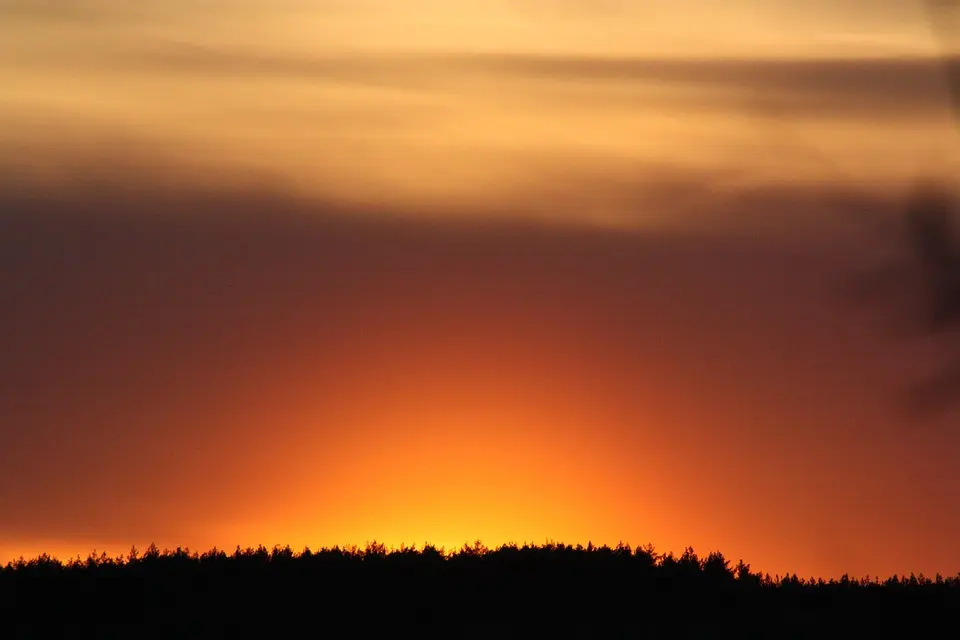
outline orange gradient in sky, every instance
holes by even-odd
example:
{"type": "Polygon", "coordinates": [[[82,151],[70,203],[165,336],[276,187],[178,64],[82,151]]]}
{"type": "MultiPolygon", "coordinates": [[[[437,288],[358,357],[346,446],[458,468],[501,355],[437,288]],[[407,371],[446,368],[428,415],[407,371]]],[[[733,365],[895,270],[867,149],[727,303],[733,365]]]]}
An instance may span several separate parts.
{"type": "MultiPolygon", "coordinates": [[[[245,219],[240,206],[282,211],[283,201],[224,201],[235,216],[185,218],[156,215],[149,196],[131,203],[145,215],[138,219],[69,219],[31,231],[34,247],[62,247],[53,255],[16,253],[33,274],[30,288],[10,291],[17,378],[6,378],[4,403],[14,429],[3,466],[13,487],[3,553],[31,552],[41,544],[73,556],[95,547],[123,554],[130,544],[201,548],[286,544],[311,547],[382,542],[455,546],[479,538],[491,546],[507,542],[652,543],[662,550],[717,549],[767,570],[822,574],[948,569],[953,549],[934,542],[953,527],[945,452],[954,446],[950,431],[907,432],[875,398],[901,384],[906,363],[820,300],[819,288],[846,259],[843,251],[825,262],[821,246],[753,245],[749,237],[501,227],[453,228],[396,221],[245,219]],[[68,274],[52,267],[92,245],[98,252],[68,274]],[[916,530],[917,516],[939,524],[916,530]]],[[[193,206],[210,207],[219,201],[201,193],[193,206]]]]}
{"type": "Polygon", "coordinates": [[[66,557],[138,547],[329,546],[383,542],[458,547],[465,542],[653,543],[660,551],[719,550],[765,571],[819,575],[959,570],[960,498],[955,491],[959,440],[948,420],[911,431],[885,402],[945,353],[942,342],[885,343],[870,331],[887,322],[883,304],[861,316],[840,312],[830,296],[842,275],[897,252],[839,222],[838,201],[890,215],[917,174],[955,175],[958,147],[934,44],[918,5],[897,0],[819,1],[331,0],[78,0],[15,0],[0,4],[0,255],[5,351],[0,367],[0,512],[0,560],[45,551],[66,557]]]}

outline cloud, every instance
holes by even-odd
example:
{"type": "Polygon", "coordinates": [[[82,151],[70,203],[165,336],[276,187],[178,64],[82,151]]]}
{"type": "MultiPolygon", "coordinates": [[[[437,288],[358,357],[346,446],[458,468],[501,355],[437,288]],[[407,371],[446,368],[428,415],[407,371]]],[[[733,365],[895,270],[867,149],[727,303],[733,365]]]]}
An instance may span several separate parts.
{"type": "Polygon", "coordinates": [[[643,201],[669,201],[672,208],[699,209],[697,183],[725,179],[756,182],[772,173],[774,182],[839,180],[840,169],[891,190],[922,168],[949,174],[948,164],[931,157],[930,148],[943,147],[942,157],[956,156],[944,133],[952,127],[944,80],[934,60],[680,60],[559,56],[454,54],[442,55],[281,54],[273,48],[248,49],[146,39],[70,49],[69,56],[49,50],[22,56],[6,109],[4,133],[17,147],[12,163],[34,162],[41,143],[53,148],[125,130],[194,163],[218,164],[225,174],[243,167],[273,170],[307,190],[319,184],[325,196],[336,188],[344,196],[439,203],[461,210],[468,199],[487,212],[500,208],[500,200],[533,209],[549,202],[546,217],[622,218],[641,210],[643,201]],[[586,175],[595,188],[581,188],[586,175]]]}
{"type": "MultiPolygon", "coordinates": [[[[742,59],[672,59],[513,54],[353,54],[330,52],[315,55],[210,46],[186,41],[171,43],[157,42],[76,53],[46,61],[40,52],[21,62],[27,67],[51,65],[101,70],[112,75],[121,71],[188,78],[205,75],[220,81],[231,77],[300,80],[427,91],[457,88],[498,79],[522,81],[534,89],[532,82],[573,82],[571,96],[606,87],[656,87],[688,90],[687,94],[670,94],[669,101],[685,109],[732,109],[763,117],[773,115],[848,118],[885,118],[945,114],[951,102],[944,69],[960,61],[946,62],[932,58],[742,59]]],[[[638,107],[658,98],[645,93],[621,96],[619,100],[634,100],[638,107]]],[[[602,100],[617,99],[604,93],[602,100]]]]}

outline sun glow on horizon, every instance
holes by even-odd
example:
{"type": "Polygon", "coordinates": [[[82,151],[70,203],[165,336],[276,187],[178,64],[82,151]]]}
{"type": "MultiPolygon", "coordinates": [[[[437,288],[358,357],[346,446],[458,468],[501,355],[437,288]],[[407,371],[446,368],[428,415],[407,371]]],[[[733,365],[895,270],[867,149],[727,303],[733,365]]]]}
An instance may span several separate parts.
{"type": "Polygon", "coordinates": [[[956,177],[960,151],[938,44],[918,5],[900,0],[248,0],[0,0],[0,332],[5,341],[0,367],[0,486],[0,561],[47,552],[67,559],[105,548],[112,557],[148,545],[210,549],[431,544],[455,551],[465,544],[653,544],[659,551],[717,550],[767,571],[823,574],[944,571],[959,560],[960,494],[953,491],[957,429],[906,430],[882,402],[943,355],[938,345],[884,344],[872,332],[885,308],[855,318],[832,299],[833,284],[902,248],[847,224],[850,212],[877,212],[879,222],[901,213],[904,190],[922,174],[956,177]]]}

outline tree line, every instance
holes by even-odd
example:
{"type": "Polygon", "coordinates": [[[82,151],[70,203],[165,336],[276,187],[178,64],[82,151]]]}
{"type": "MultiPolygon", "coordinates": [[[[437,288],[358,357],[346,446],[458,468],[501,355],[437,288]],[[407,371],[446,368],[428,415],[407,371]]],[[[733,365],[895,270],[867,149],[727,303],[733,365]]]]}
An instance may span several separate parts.
{"type": "MultiPolygon", "coordinates": [[[[0,623],[16,627],[14,637],[28,637],[45,625],[67,625],[85,637],[129,637],[160,629],[162,637],[223,637],[248,632],[251,625],[290,625],[353,634],[408,629],[464,637],[476,634],[545,633],[602,636],[607,632],[709,633],[730,628],[743,635],[818,633],[847,626],[860,632],[869,628],[890,631],[891,625],[906,624],[912,629],[960,614],[960,576],[923,575],[822,579],[770,575],[752,570],[742,559],[734,565],[718,551],[702,557],[689,547],[681,555],[657,553],[653,546],[505,545],[491,550],[478,541],[451,552],[433,546],[389,548],[380,543],[299,551],[287,547],[235,549],[231,554],[216,548],[201,553],[182,548],[161,551],[156,545],[118,557],[95,553],[63,562],[48,555],[12,561],[0,571],[0,623]]],[[[58,636],[74,637],[59,626],[58,636]]]]}

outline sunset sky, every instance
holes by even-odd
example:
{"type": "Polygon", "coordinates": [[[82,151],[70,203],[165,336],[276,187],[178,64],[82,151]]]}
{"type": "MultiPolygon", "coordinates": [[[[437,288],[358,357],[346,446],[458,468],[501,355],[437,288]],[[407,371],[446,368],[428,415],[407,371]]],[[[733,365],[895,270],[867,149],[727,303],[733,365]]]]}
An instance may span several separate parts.
{"type": "Polygon", "coordinates": [[[914,179],[958,175],[960,132],[951,117],[938,44],[919,0],[853,0],[0,0],[0,512],[0,562],[45,551],[67,556],[140,547],[364,544],[367,540],[459,546],[466,541],[654,544],[660,551],[719,550],[769,573],[816,575],[960,572],[960,413],[953,409],[920,419],[899,409],[905,389],[960,357],[958,336],[927,336],[916,328],[923,301],[909,285],[860,307],[842,293],[857,274],[910,256],[897,233],[884,233],[914,179]]]}

